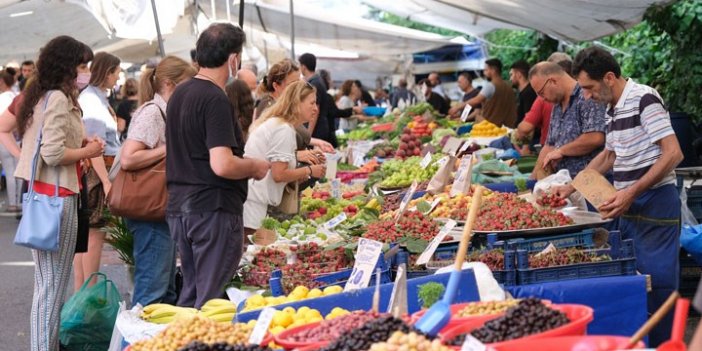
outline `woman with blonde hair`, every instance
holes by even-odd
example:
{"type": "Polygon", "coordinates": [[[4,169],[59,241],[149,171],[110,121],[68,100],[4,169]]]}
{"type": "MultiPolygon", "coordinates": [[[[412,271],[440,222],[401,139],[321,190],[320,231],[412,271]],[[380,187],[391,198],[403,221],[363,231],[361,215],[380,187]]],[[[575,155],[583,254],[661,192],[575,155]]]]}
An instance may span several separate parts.
{"type": "MultiPolygon", "coordinates": [[[[149,69],[142,74],[139,91],[139,100],[140,106],[133,115],[128,135],[121,152],[121,168],[126,171],[134,171],[152,166],[166,157],[165,133],[167,104],[177,85],[193,77],[197,72],[194,67],[187,62],[175,56],[166,56],[154,69],[149,69]]],[[[134,243],[133,252],[135,264],[133,305],[140,304],[144,306],[153,303],[163,303],[176,304],[175,279],[175,262],[176,248],[165,219],[158,221],[147,221],[125,218],[127,226],[134,235],[134,243]]]]}
{"type": "Polygon", "coordinates": [[[271,169],[263,180],[259,181],[249,180],[248,193],[247,199],[244,205],[244,226],[249,234],[260,227],[263,219],[268,212],[268,206],[276,206],[280,204],[286,184],[292,182],[302,182],[312,177],[319,178],[323,177],[327,167],[322,164],[309,165],[297,168],[295,128],[315,118],[318,113],[315,87],[304,81],[298,81],[289,85],[281,97],[252,125],[248,141],[245,147],[245,157],[264,159],[271,162],[271,169]]]}

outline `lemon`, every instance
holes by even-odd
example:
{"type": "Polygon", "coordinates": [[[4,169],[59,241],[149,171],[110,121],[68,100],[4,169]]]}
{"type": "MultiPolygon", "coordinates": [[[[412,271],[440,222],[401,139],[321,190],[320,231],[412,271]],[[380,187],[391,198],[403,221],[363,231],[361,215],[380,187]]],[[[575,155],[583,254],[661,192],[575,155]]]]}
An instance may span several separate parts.
{"type": "Polygon", "coordinates": [[[318,310],[314,309],[310,309],[310,310],[305,312],[304,315],[305,319],[310,320],[308,319],[317,318],[322,318],[322,316],[320,312],[318,310]]]}
{"type": "Polygon", "coordinates": [[[306,297],[309,291],[309,290],[307,287],[303,286],[299,286],[295,287],[291,294],[299,297],[302,298],[306,297]]]}
{"type": "Polygon", "coordinates": [[[265,302],[265,306],[268,306],[275,305],[276,298],[274,297],[269,296],[264,298],[265,302]]]}
{"type": "Polygon", "coordinates": [[[253,319],[249,321],[248,320],[247,325],[252,328],[256,326],[257,320],[253,320],[253,319]]]}
{"type": "Polygon", "coordinates": [[[275,311],[272,323],[275,326],[280,326],[284,328],[288,327],[289,325],[293,323],[293,319],[291,315],[282,311],[275,311]]]}
{"type": "Polygon", "coordinates": [[[305,320],[307,325],[308,324],[319,322],[323,320],[322,315],[310,318],[306,318],[305,320]]]}
{"type": "Polygon", "coordinates": [[[282,311],[288,314],[293,315],[296,313],[295,309],[292,307],[287,307],[282,310],[282,311]]]}
{"type": "Polygon", "coordinates": [[[326,287],[323,291],[324,296],[340,293],[343,291],[343,288],[339,286],[328,286],[330,287],[326,287]]]}
{"type": "Polygon", "coordinates": [[[308,323],[304,320],[306,319],[296,319],[289,327],[289,329],[294,328],[307,324],[308,323]]]}
{"type": "Polygon", "coordinates": [[[261,295],[257,294],[250,297],[246,300],[246,304],[247,308],[249,306],[253,307],[258,306],[264,306],[266,302],[264,298],[261,295]]]}
{"type": "Polygon", "coordinates": [[[306,297],[309,298],[315,298],[323,296],[323,292],[320,289],[316,288],[309,291],[306,297]]]}
{"type": "Polygon", "coordinates": [[[298,315],[299,314],[303,314],[311,310],[308,306],[303,306],[301,307],[297,310],[298,315]]]}
{"type": "Polygon", "coordinates": [[[275,298],[275,304],[283,304],[288,302],[288,301],[287,297],[283,296],[280,296],[275,298]]]}
{"type": "Polygon", "coordinates": [[[281,333],[279,332],[285,331],[286,328],[285,328],[281,326],[275,326],[269,330],[271,334],[275,335],[281,333]]]}

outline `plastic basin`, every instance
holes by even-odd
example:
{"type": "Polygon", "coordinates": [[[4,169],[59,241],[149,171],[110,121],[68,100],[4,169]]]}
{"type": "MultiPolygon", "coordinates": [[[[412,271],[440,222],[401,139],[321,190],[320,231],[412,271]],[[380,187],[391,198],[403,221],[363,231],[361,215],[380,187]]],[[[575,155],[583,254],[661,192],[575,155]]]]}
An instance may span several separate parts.
{"type": "Polygon", "coordinates": [[[316,344],[325,344],[329,341],[321,342],[300,342],[292,340],[290,337],[291,336],[309,329],[311,329],[321,324],[321,322],[317,322],[308,324],[293,328],[285,330],[279,333],[273,337],[273,341],[278,345],[286,349],[292,349],[297,348],[304,347],[316,344]]]}
{"type": "Polygon", "coordinates": [[[368,116],[382,116],[386,113],[387,109],[388,108],[380,107],[371,106],[367,107],[363,107],[363,113],[368,116]]]}
{"type": "MultiPolygon", "coordinates": [[[[467,306],[473,304],[488,304],[491,302],[465,302],[467,303],[453,304],[450,308],[452,316],[449,322],[441,331],[447,331],[452,328],[465,323],[480,323],[481,326],[488,321],[504,315],[504,312],[500,313],[485,315],[479,315],[467,317],[455,317],[458,313],[460,311],[467,306]]],[[[427,309],[423,309],[411,315],[411,320],[412,324],[416,323],[425,313],[427,309]]],[[[551,306],[552,302],[549,300],[541,300],[544,305],[551,306]]]]}
{"type": "MultiPolygon", "coordinates": [[[[587,326],[593,319],[593,309],[585,305],[569,304],[561,304],[557,305],[551,305],[551,308],[564,312],[571,322],[563,326],[540,333],[531,335],[518,339],[491,344],[492,347],[507,346],[515,342],[530,339],[538,339],[550,337],[571,336],[581,336],[586,334],[587,326]]],[[[470,320],[462,323],[440,334],[442,342],[447,343],[459,335],[468,333],[475,329],[482,327],[485,321],[475,320],[470,320]]],[[[460,350],[460,346],[449,346],[456,350],[460,350]]]]}
{"type": "MultiPolygon", "coordinates": [[[[522,339],[507,343],[503,345],[494,347],[495,351],[517,351],[528,350],[551,351],[606,351],[622,349],[628,342],[629,338],[620,336],[594,336],[571,336],[531,339],[522,339]]],[[[645,346],[643,342],[639,342],[634,348],[644,348],[645,346]]]]}

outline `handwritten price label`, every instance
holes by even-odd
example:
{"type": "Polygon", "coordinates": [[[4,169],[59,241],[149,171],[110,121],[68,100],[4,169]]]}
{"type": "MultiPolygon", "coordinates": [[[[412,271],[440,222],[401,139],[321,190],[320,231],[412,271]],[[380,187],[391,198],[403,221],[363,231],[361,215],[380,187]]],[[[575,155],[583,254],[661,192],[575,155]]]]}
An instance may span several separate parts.
{"type": "Polygon", "coordinates": [[[435,236],[427,247],[422,253],[419,257],[416,262],[417,265],[427,264],[431,258],[436,250],[439,244],[443,241],[446,236],[458,223],[454,220],[449,220],[442,228],[439,233],[435,236]]]}
{"type": "Polygon", "coordinates": [[[399,220],[405,211],[417,188],[418,186],[416,179],[412,184],[410,188],[405,194],[402,200],[396,216],[396,221],[399,220]]]}
{"type": "Polygon", "coordinates": [[[255,326],[249,338],[249,344],[259,344],[262,342],[264,337],[270,326],[270,324],[276,311],[275,309],[270,307],[265,307],[260,313],[255,326]]]}
{"type": "Polygon", "coordinates": [[[449,156],[445,156],[440,159],[436,161],[436,163],[438,166],[438,168],[440,168],[450,160],[449,156]]]}
{"type": "Polygon", "coordinates": [[[469,116],[472,109],[472,106],[468,104],[466,104],[462,113],[460,119],[462,122],[466,122],[469,116]]]}
{"type": "Polygon", "coordinates": [[[429,164],[430,164],[432,159],[432,155],[431,152],[427,152],[427,153],[420,163],[420,167],[423,169],[426,169],[429,164]]]}
{"type": "Polygon", "coordinates": [[[364,288],[368,287],[372,273],[382,252],[383,243],[373,240],[361,238],[358,245],[354,266],[351,275],[344,288],[345,292],[364,288]]]}
{"type": "Polygon", "coordinates": [[[455,179],[450,192],[450,196],[453,197],[460,193],[466,193],[470,186],[472,174],[472,155],[465,155],[461,161],[458,169],[456,173],[455,179]]]}
{"type": "Polygon", "coordinates": [[[347,219],[347,216],[345,212],[342,212],[342,213],[333,218],[325,223],[324,227],[330,230],[334,228],[341,223],[347,219]]]}

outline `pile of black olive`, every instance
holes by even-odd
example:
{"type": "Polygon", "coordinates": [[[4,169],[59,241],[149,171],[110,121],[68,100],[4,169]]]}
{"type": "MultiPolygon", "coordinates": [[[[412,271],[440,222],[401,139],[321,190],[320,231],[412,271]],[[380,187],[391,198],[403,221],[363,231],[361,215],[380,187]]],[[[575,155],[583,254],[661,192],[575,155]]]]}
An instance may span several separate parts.
{"type": "MultiPolygon", "coordinates": [[[[504,316],[498,318],[485,323],[483,327],[473,330],[470,334],[477,339],[484,343],[494,343],[521,338],[526,336],[543,332],[562,326],[570,322],[570,321],[564,313],[553,309],[543,304],[539,299],[533,298],[529,298],[523,300],[516,306],[509,309],[504,316]]],[[[465,335],[460,335],[449,342],[452,345],[462,345],[465,339],[465,335]]]]}
{"type": "Polygon", "coordinates": [[[386,342],[394,332],[399,331],[406,333],[417,331],[400,319],[397,319],[391,316],[384,316],[369,322],[358,328],[354,329],[343,335],[327,346],[319,350],[322,351],[349,351],[368,350],[372,344],[379,342],[386,342]]]}
{"type": "Polygon", "coordinates": [[[242,344],[235,345],[224,343],[217,343],[210,345],[197,341],[193,341],[178,351],[270,351],[270,348],[257,345],[240,345],[242,344]]]}

